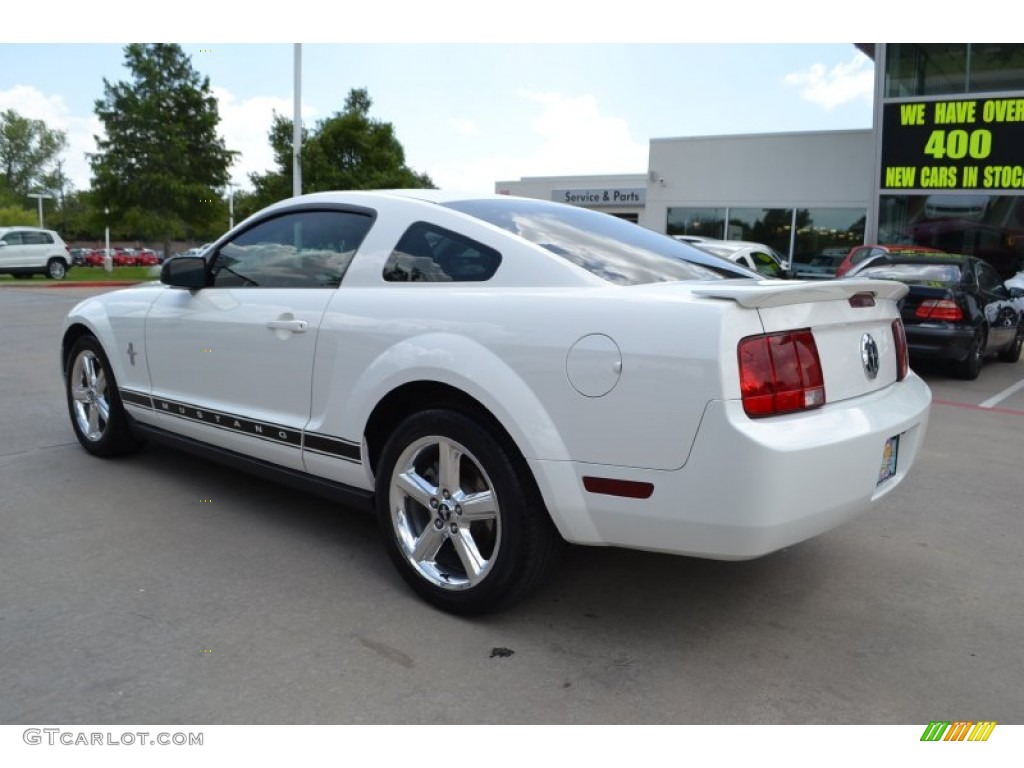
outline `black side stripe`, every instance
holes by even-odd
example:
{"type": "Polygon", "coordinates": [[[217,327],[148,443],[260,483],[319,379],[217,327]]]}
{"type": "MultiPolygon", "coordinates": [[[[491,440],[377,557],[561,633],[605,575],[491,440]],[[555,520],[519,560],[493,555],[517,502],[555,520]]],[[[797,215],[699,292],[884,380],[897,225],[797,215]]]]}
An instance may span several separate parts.
{"type": "Polygon", "coordinates": [[[232,414],[208,409],[201,409],[188,404],[150,396],[129,390],[119,390],[123,402],[150,408],[157,412],[222,429],[336,458],[355,463],[361,463],[361,449],[358,444],[338,438],[317,434],[306,434],[304,441],[302,432],[282,425],[256,421],[232,414]]]}
{"type": "Polygon", "coordinates": [[[122,402],[149,408],[153,408],[152,400],[149,395],[129,390],[119,389],[122,402]]]}
{"type": "Polygon", "coordinates": [[[336,456],[359,464],[361,460],[361,450],[360,445],[337,438],[310,433],[306,433],[304,440],[304,449],[310,451],[331,456],[336,456]]]}

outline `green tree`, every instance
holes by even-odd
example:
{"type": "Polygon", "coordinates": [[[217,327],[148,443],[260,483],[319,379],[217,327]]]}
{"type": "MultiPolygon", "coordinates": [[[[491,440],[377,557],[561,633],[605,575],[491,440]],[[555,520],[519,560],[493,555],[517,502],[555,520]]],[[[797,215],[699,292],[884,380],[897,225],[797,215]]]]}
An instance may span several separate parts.
{"type": "Polygon", "coordinates": [[[44,121],[24,117],[9,109],[0,113],[0,202],[28,207],[27,195],[32,192],[55,189],[54,184],[60,156],[67,146],[65,131],[48,128],[44,121]]]}
{"type": "MultiPolygon", "coordinates": [[[[435,188],[429,175],[415,172],[406,165],[404,149],[396,136],[393,124],[370,117],[371,100],[366,89],[352,89],[346,99],[343,110],[317,123],[312,130],[303,130],[301,157],[302,191],[306,193],[319,191],[396,188],[435,188]]],[[[277,169],[264,174],[250,174],[254,189],[253,198],[261,207],[291,196],[293,175],[293,122],[275,113],[269,136],[277,169]]]]}
{"type": "Polygon", "coordinates": [[[0,205],[0,226],[38,226],[38,218],[37,213],[17,205],[0,205]]]}
{"type": "Polygon", "coordinates": [[[209,79],[193,70],[191,60],[177,44],[131,44],[125,47],[125,66],[132,72],[130,81],[113,84],[104,79],[104,99],[95,101],[95,112],[105,126],[106,136],[96,138],[99,151],[91,157],[96,209],[109,208],[112,227],[127,236],[140,239],[191,239],[222,231],[228,217],[220,193],[229,179],[229,167],[236,152],[229,151],[216,131],[220,121],[216,99],[211,92],[209,79]]]}

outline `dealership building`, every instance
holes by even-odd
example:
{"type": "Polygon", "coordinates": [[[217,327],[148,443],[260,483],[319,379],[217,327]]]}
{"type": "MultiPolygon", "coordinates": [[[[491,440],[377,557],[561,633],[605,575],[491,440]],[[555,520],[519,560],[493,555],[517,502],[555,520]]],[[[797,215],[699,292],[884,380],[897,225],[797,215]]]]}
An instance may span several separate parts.
{"type": "Polygon", "coordinates": [[[873,129],[727,136],[651,139],[647,171],[633,175],[538,177],[496,183],[496,192],[557,201],[601,210],[666,234],[693,234],[766,243],[799,263],[844,252],[862,243],[911,243],[981,256],[1008,275],[1024,262],[1024,44],[857,44],[876,63],[873,129]]]}

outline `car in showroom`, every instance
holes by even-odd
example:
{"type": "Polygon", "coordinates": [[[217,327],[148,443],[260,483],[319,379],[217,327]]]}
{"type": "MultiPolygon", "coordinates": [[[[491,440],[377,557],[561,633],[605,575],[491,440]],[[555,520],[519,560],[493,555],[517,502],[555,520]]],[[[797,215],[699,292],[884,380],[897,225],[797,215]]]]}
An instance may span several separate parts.
{"type": "Polygon", "coordinates": [[[61,238],[55,231],[25,226],[0,227],[0,274],[9,274],[19,278],[27,278],[39,273],[53,280],[62,280],[72,266],[73,259],[69,249],[61,238]]]}
{"type": "Polygon", "coordinates": [[[763,279],[749,270],[607,214],[552,202],[501,195],[461,195],[434,190],[315,193],[276,203],[236,226],[201,254],[168,259],[155,281],[85,299],[66,315],[59,351],[71,428],[85,450],[101,458],[130,453],[151,438],[375,512],[395,568],[417,595],[446,612],[474,614],[511,604],[545,581],[564,543],[626,547],[727,560],[756,558],[825,532],[884,501],[914,466],[927,424],[932,393],[909,367],[897,303],[908,287],[893,281],[852,280],[825,284],[763,279]]]}
{"type": "Polygon", "coordinates": [[[785,278],[788,274],[788,264],[782,256],[766,245],[744,241],[707,241],[690,243],[695,247],[705,252],[730,260],[758,273],[764,277],[773,278],[785,278]]]}
{"type": "Polygon", "coordinates": [[[1024,288],[1005,283],[991,265],[981,259],[966,255],[933,253],[929,254],[881,254],[864,261],[846,276],[852,279],[875,279],[894,280],[907,284],[910,292],[899,302],[911,360],[936,360],[948,363],[956,376],[969,380],[978,378],[986,356],[997,356],[1002,362],[1017,363],[1024,343],[1024,288]]]}

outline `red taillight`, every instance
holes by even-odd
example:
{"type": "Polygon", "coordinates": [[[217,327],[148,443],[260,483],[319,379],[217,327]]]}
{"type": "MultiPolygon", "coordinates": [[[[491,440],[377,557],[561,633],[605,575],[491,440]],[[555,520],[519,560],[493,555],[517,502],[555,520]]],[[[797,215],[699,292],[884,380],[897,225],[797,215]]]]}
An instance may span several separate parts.
{"type": "Polygon", "coordinates": [[[947,299],[941,299],[937,300],[927,300],[922,302],[915,311],[915,316],[920,319],[928,320],[951,321],[959,321],[963,319],[963,313],[960,307],[953,300],[947,299]]]}
{"type": "Polygon", "coordinates": [[[745,412],[752,417],[760,417],[815,408],[825,404],[826,399],[822,370],[814,337],[809,329],[747,337],[739,342],[738,353],[741,393],[745,412]]]}
{"type": "Polygon", "coordinates": [[[897,358],[897,381],[901,381],[905,379],[909,371],[909,358],[907,341],[904,326],[901,319],[895,319],[892,324],[892,328],[897,358]]]}

